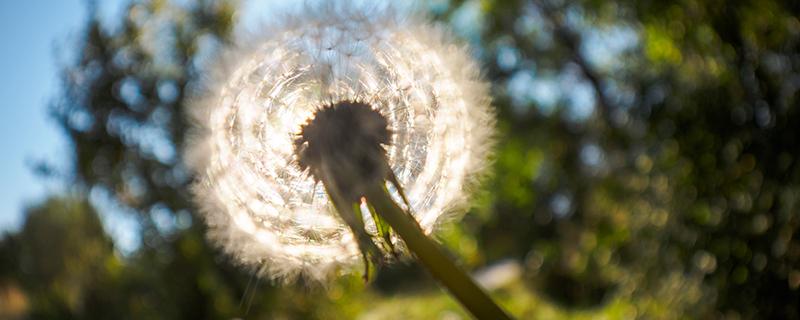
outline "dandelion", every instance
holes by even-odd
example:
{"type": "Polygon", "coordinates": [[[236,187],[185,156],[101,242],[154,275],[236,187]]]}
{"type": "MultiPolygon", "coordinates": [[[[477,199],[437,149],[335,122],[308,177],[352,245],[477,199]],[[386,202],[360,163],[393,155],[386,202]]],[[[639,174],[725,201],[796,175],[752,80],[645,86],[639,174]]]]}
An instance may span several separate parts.
{"type": "MultiPolygon", "coordinates": [[[[239,46],[224,55],[202,97],[192,106],[193,130],[185,158],[198,177],[192,191],[209,227],[209,238],[244,265],[269,278],[291,280],[299,276],[320,280],[367,265],[363,258],[368,255],[377,263],[395,250],[392,244],[402,244],[375,213],[376,207],[400,214],[387,220],[410,214],[408,227],[429,234],[444,221],[462,212],[470,189],[477,183],[490,155],[493,117],[490,111],[487,85],[480,80],[478,67],[463,47],[453,42],[447,32],[418,18],[405,16],[390,8],[367,10],[337,3],[295,14],[266,29],[263,37],[239,46]],[[371,236],[381,234],[383,242],[374,242],[371,236]]],[[[407,247],[413,244],[404,238],[407,247]]]]}

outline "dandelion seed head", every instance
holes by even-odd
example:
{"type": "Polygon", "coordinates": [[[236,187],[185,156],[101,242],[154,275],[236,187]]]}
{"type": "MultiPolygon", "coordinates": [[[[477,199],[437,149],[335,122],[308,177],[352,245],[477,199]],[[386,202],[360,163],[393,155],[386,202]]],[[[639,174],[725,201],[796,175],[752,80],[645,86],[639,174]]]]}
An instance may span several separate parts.
{"type": "MultiPolygon", "coordinates": [[[[349,230],[338,218],[321,185],[298,163],[295,154],[295,140],[302,128],[320,108],[341,101],[360,101],[372,107],[386,119],[390,135],[386,150],[391,168],[404,188],[414,216],[426,233],[431,233],[439,223],[462,212],[470,190],[478,182],[491,154],[494,117],[490,110],[487,84],[481,80],[478,67],[463,46],[454,41],[449,33],[421,18],[406,15],[389,7],[367,9],[336,2],[328,5],[304,8],[303,13],[289,15],[263,31],[263,35],[240,43],[220,56],[201,94],[191,103],[190,114],[193,124],[183,157],[197,176],[193,189],[194,197],[209,227],[209,239],[220,246],[238,262],[258,271],[261,276],[289,280],[301,275],[318,281],[354,269],[362,263],[358,247],[349,230]]],[[[364,216],[368,231],[375,233],[375,224],[366,212],[364,216]]]]}
{"type": "Polygon", "coordinates": [[[369,186],[379,185],[387,179],[389,170],[383,146],[389,144],[390,134],[386,118],[367,104],[356,101],[341,101],[331,105],[327,105],[316,111],[311,119],[301,127],[301,131],[294,141],[296,161],[302,170],[308,170],[317,182],[326,176],[343,198],[352,203],[359,203],[369,186]],[[330,169],[334,170],[336,174],[331,174],[330,169]]]}

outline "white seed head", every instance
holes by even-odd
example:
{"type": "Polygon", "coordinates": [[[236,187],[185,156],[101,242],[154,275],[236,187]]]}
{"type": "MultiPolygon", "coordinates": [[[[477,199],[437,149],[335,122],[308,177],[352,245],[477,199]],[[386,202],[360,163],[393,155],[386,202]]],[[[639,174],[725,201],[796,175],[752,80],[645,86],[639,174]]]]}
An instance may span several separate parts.
{"type": "MultiPolygon", "coordinates": [[[[450,34],[422,18],[411,17],[391,8],[367,10],[339,3],[313,8],[305,8],[304,13],[291,15],[264,29],[261,37],[242,42],[221,55],[202,91],[189,106],[193,126],[183,156],[197,177],[193,190],[195,200],[209,227],[209,239],[220,246],[240,263],[256,270],[260,275],[289,281],[299,275],[318,280],[355,269],[362,263],[358,247],[350,231],[338,218],[321,185],[297,165],[293,142],[303,124],[323,105],[345,100],[366,102],[385,116],[392,134],[387,150],[390,164],[408,196],[412,212],[426,233],[430,233],[441,221],[463,212],[470,189],[478,182],[491,154],[494,117],[490,109],[487,84],[481,80],[478,67],[464,47],[453,41],[450,34]]],[[[374,224],[367,212],[364,217],[368,230],[374,233],[374,224]]]]}

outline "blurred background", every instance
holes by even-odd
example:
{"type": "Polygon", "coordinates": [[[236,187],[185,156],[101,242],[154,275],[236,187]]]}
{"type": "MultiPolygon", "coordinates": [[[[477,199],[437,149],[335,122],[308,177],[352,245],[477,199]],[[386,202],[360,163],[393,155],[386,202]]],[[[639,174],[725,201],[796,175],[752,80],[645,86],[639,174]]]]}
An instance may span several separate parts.
{"type": "MultiPolygon", "coordinates": [[[[433,0],[411,5],[454,30],[485,68],[499,119],[499,143],[492,175],[461,222],[446,225],[437,236],[447,249],[480,279],[505,308],[521,319],[800,318],[800,93],[800,1],[759,1],[433,0]]],[[[411,261],[382,269],[372,283],[364,284],[359,275],[346,276],[326,286],[303,283],[280,285],[252,277],[204,240],[204,226],[192,207],[186,187],[192,178],[181,163],[188,93],[204,78],[202,66],[238,34],[252,32],[289,4],[273,1],[112,0],[101,1],[0,1],[0,85],[2,130],[0,172],[0,319],[467,319],[465,312],[411,261]]]]}

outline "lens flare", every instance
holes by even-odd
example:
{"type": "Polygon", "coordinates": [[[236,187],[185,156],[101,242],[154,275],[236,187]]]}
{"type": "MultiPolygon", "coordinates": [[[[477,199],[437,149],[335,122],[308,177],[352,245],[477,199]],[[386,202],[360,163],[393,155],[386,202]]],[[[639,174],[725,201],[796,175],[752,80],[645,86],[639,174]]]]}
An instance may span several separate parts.
{"type": "MultiPolygon", "coordinates": [[[[413,214],[426,233],[431,233],[440,222],[463,211],[469,191],[478,181],[491,153],[494,118],[489,105],[488,85],[481,80],[478,67],[465,48],[454,41],[449,33],[422,18],[410,17],[390,8],[369,10],[342,5],[328,5],[289,16],[263,31],[264,36],[228,50],[218,59],[212,77],[190,107],[193,126],[184,155],[188,165],[195,172],[194,197],[209,227],[209,239],[220,246],[240,263],[253,268],[267,278],[290,280],[299,275],[319,280],[354,269],[362,263],[358,247],[347,227],[339,220],[321,185],[297,165],[293,142],[302,126],[321,106],[338,101],[365,101],[387,118],[392,135],[387,150],[391,167],[406,192],[413,214]]],[[[367,230],[374,233],[375,226],[369,214],[364,214],[367,230]]]]}

